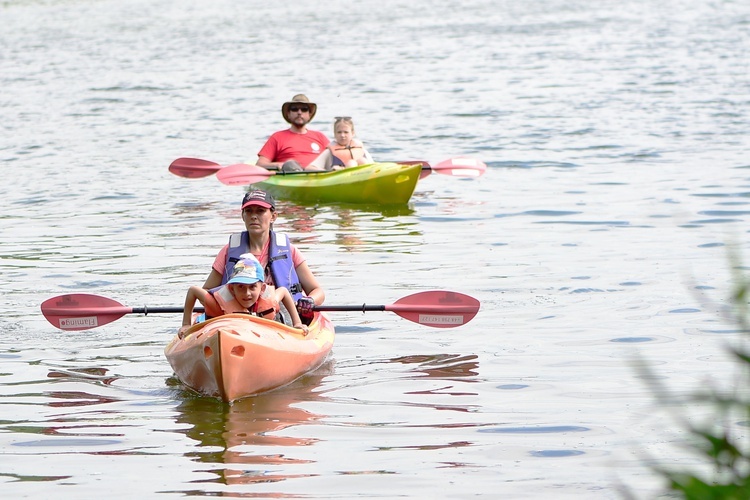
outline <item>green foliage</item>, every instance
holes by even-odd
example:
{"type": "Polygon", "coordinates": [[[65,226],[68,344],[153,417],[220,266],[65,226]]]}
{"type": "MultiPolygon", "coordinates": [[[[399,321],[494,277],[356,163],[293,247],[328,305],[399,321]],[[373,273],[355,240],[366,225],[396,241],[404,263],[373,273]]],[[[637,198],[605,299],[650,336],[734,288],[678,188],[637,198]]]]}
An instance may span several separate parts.
{"type": "MultiPolygon", "coordinates": [[[[723,391],[715,387],[704,388],[687,397],[674,397],[648,367],[642,366],[641,371],[647,378],[653,392],[664,406],[672,408],[672,416],[692,438],[685,448],[711,467],[695,470],[678,470],[665,466],[651,466],[653,470],[665,479],[672,497],[701,500],[724,499],[750,500],[750,401],[747,396],[750,385],[750,352],[739,346],[729,346],[729,351],[738,364],[739,372],[731,391],[723,391]],[[701,424],[693,424],[679,411],[687,406],[700,405],[711,410],[709,421],[701,424]]],[[[731,256],[736,282],[731,296],[732,306],[731,319],[740,327],[740,331],[747,336],[750,319],[748,315],[748,299],[750,295],[750,281],[740,273],[742,269],[736,256],[731,256]]]]}

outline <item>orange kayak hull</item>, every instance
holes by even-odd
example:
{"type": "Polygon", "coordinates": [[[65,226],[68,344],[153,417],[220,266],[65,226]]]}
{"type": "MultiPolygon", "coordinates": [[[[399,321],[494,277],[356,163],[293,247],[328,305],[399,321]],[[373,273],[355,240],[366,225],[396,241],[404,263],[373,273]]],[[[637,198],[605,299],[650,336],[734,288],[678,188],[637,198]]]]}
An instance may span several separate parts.
{"type": "Polygon", "coordinates": [[[179,380],[186,386],[203,395],[216,397],[229,402],[275,389],[288,384],[323,364],[332,349],[335,334],[333,325],[325,314],[317,312],[306,337],[300,331],[277,322],[243,314],[229,314],[196,324],[186,331],[183,340],[176,336],[165,348],[165,354],[179,380]]]}

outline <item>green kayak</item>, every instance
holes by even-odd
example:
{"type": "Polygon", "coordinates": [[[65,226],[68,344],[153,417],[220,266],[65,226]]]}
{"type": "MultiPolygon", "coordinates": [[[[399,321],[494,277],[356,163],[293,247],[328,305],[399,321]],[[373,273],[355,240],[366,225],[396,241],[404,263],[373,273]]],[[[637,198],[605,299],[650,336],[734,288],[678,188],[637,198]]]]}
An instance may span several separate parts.
{"type": "Polygon", "coordinates": [[[414,191],[422,169],[422,164],[373,163],[334,171],[316,172],[278,172],[260,182],[255,182],[253,186],[267,191],[280,199],[301,202],[308,202],[392,205],[406,205],[414,191]]]}

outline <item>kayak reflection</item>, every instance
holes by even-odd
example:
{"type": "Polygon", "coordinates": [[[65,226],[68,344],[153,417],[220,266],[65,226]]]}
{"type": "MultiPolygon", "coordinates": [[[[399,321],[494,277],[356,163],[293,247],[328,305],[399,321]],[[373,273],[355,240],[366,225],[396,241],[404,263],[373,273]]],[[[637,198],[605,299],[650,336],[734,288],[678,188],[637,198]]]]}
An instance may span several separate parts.
{"type": "Polygon", "coordinates": [[[288,454],[294,447],[314,445],[318,438],[283,436],[280,432],[291,427],[313,423],[325,417],[301,408],[300,403],[322,401],[327,399],[316,391],[324,377],[333,371],[333,361],[328,361],[316,371],[283,388],[228,404],[214,398],[198,397],[185,390],[186,399],[176,408],[180,413],[176,422],[190,424],[190,428],[181,431],[197,442],[195,450],[186,455],[201,463],[221,464],[228,467],[211,470],[217,475],[215,482],[227,484],[238,484],[282,481],[300,475],[280,474],[270,474],[265,466],[308,463],[307,459],[294,458],[288,454]],[[257,470],[252,466],[260,466],[257,470]]]}
{"type": "Polygon", "coordinates": [[[422,234],[417,217],[410,217],[416,212],[408,207],[359,206],[355,209],[340,205],[320,206],[313,207],[297,205],[288,202],[283,204],[282,215],[276,225],[287,229],[292,228],[297,235],[297,239],[307,244],[320,243],[320,227],[325,225],[335,228],[333,243],[350,250],[356,249],[363,252],[375,252],[392,251],[405,247],[420,246],[422,234]]]}

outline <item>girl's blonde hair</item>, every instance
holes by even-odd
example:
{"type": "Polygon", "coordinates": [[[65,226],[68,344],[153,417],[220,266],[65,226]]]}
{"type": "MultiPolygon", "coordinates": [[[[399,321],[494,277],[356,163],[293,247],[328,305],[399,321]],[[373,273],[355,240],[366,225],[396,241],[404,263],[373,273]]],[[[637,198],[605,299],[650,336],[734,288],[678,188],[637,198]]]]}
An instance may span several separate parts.
{"type": "Polygon", "coordinates": [[[335,135],[336,130],[336,126],[340,123],[344,123],[349,125],[351,127],[352,135],[355,135],[355,130],[352,118],[347,116],[337,116],[339,117],[335,117],[335,120],[333,126],[333,131],[335,135]]]}

